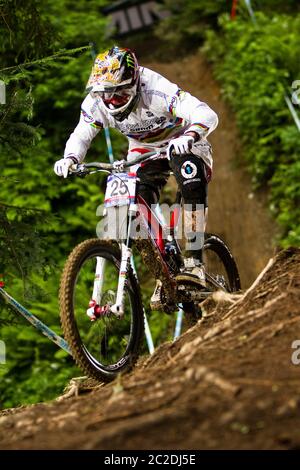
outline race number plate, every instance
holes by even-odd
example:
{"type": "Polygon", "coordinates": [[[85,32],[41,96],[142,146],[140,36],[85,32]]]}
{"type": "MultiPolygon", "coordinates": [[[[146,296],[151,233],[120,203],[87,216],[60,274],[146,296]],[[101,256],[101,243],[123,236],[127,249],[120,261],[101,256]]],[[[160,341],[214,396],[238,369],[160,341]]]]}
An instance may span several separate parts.
{"type": "Polygon", "coordinates": [[[108,177],[104,203],[105,207],[118,206],[129,204],[134,202],[136,191],[136,176],[131,174],[123,173],[119,173],[115,174],[112,174],[108,177]]]}

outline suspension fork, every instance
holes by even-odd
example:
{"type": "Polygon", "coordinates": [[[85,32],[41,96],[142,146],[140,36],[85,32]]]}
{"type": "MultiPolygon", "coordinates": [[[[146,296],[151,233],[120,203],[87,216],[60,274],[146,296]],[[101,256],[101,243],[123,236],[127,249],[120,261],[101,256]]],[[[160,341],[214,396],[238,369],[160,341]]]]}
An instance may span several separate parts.
{"type": "Polygon", "coordinates": [[[110,307],[110,311],[121,319],[124,314],[124,307],[125,291],[126,283],[130,268],[131,265],[132,251],[131,247],[132,243],[131,233],[132,223],[134,217],[137,211],[137,204],[130,204],[128,211],[128,218],[127,239],[125,243],[123,241],[121,244],[121,260],[116,300],[115,304],[110,307]]]}
{"type": "Polygon", "coordinates": [[[95,273],[95,277],[93,291],[92,299],[95,300],[98,305],[100,305],[101,304],[102,292],[104,280],[104,275],[106,260],[105,258],[97,257],[96,268],[95,273]]]}

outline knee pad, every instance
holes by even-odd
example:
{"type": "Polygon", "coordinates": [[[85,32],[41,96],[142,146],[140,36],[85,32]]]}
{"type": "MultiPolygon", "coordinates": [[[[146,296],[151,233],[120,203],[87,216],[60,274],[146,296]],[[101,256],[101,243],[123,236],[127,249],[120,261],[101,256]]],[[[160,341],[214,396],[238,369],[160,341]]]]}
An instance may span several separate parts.
{"type": "Polygon", "coordinates": [[[208,175],[207,167],[201,158],[192,154],[186,154],[184,155],[174,155],[170,161],[170,165],[173,171],[182,194],[185,204],[202,204],[207,208],[207,197],[208,175]]]}

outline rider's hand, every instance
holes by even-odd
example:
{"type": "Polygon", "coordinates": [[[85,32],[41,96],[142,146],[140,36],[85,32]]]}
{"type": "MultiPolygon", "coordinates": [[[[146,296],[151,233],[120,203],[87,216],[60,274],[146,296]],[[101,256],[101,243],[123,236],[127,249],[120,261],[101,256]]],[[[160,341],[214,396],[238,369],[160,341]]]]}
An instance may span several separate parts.
{"type": "Polygon", "coordinates": [[[190,151],[195,141],[195,139],[190,135],[183,135],[179,137],[170,141],[168,148],[168,154],[170,158],[172,152],[174,151],[176,155],[177,154],[183,154],[190,153],[190,151]]]}
{"type": "Polygon", "coordinates": [[[77,159],[76,159],[73,157],[67,157],[56,161],[56,162],[54,166],[54,171],[56,174],[57,175],[61,177],[62,176],[65,178],[67,178],[69,172],[69,168],[74,164],[78,163],[77,159]]]}

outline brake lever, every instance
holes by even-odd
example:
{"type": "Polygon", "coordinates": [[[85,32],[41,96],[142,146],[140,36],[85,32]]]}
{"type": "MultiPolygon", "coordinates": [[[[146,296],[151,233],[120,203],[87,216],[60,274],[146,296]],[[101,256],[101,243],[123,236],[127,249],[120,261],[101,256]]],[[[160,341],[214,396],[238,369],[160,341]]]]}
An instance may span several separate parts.
{"type": "Polygon", "coordinates": [[[175,155],[176,157],[175,148],[174,150],[174,145],[171,145],[167,150],[167,156],[168,160],[172,160],[170,159],[173,158],[175,155]]]}
{"type": "Polygon", "coordinates": [[[124,166],[126,162],[125,160],[121,160],[119,161],[115,161],[113,164],[114,170],[118,172],[124,172],[125,168],[124,166]]]}
{"type": "Polygon", "coordinates": [[[68,177],[75,176],[77,176],[83,178],[91,172],[86,168],[84,164],[74,164],[73,166],[72,164],[69,170],[68,177]]]}

